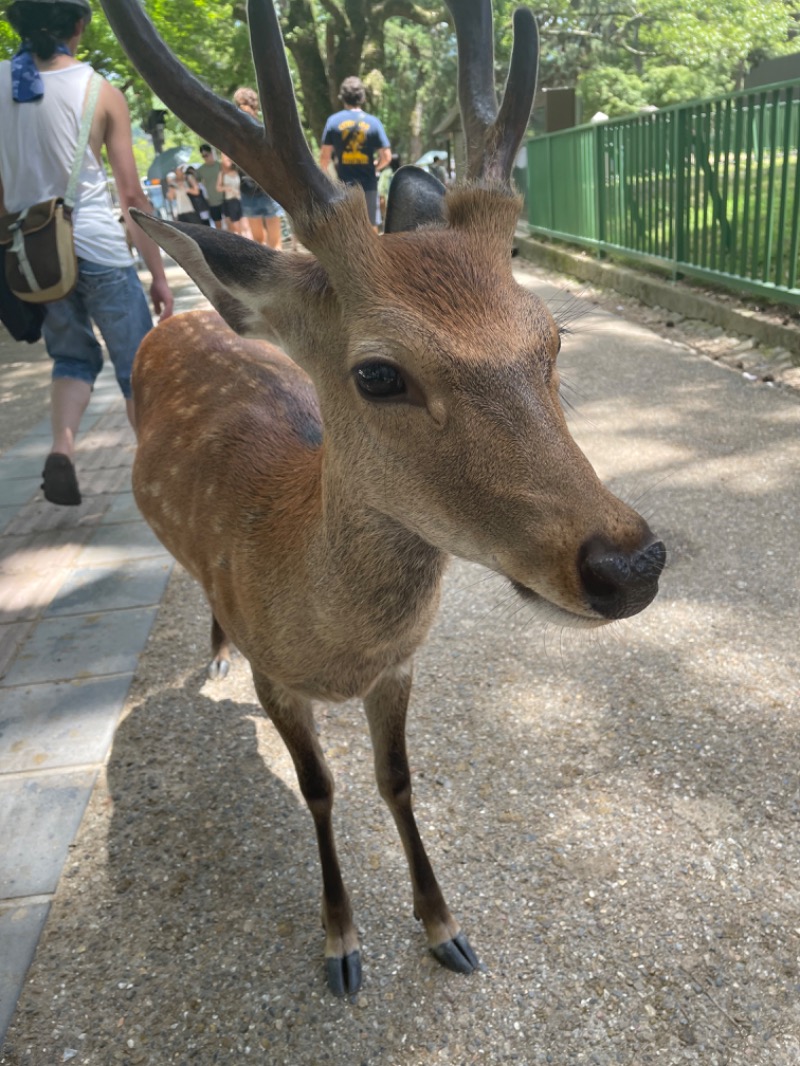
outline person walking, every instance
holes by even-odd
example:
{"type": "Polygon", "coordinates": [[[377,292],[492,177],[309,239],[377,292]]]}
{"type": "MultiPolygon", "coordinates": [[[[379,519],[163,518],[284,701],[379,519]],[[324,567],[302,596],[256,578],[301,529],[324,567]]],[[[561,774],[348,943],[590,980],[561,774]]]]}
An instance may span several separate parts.
{"type": "Polygon", "coordinates": [[[193,189],[183,166],[178,166],[175,171],[167,174],[167,199],[173,203],[177,221],[199,224],[200,218],[191,197],[193,189]]]}
{"type": "MultiPolygon", "coordinates": [[[[154,213],[139,179],[133,156],[130,118],[124,94],[102,79],[80,173],[73,222],[80,279],[70,296],[46,305],[43,333],[47,351],[53,362],[51,392],[52,447],[45,463],[42,486],[46,500],[59,505],[79,505],[82,498],[73,461],[77,434],[103,361],[103,351],[93,332],[96,325],[106,345],[134,430],[135,417],[130,380],[134,358],[141,340],[154,324],[112,201],[101,159],[105,148],[123,213],[133,240],[152,277],[150,293],[155,312],[162,319],[172,314],[173,302],[159,248],[129,217],[130,207],[154,213]]],[[[87,90],[94,72],[89,64],[75,60],[76,49],[93,13],[88,0],[13,0],[6,16],[23,43],[12,60],[0,62],[0,214],[17,212],[45,200],[65,194],[76,149],[87,90]]]]}
{"type": "MultiPolygon", "coordinates": [[[[240,170],[241,180],[241,196],[243,216],[248,220],[252,238],[257,242],[275,250],[282,250],[282,219],[284,215],[284,209],[251,178],[240,170]]],[[[257,94],[252,88],[241,87],[234,92],[233,101],[241,110],[260,122],[259,103],[257,94]]]]}
{"type": "Polygon", "coordinates": [[[429,172],[435,177],[445,186],[448,182],[448,175],[444,165],[444,158],[435,154],[429,167],[429,172]]]}
{"type": "Polygon", "coordinates": [[[189,199],[195,212],[201,224],[211,227],[210,212],[205,190],[198,180],[196,169],[192,166],[187,166],[184,172],[189,199]]]}
{"type": "Polygon", "coordinates": [[[378,176],[391,162],[390,142],[379,119],[363,110],[367,91],[358,77],[348,77],[341,84],[339,96],[344,108],[327,119],[322,135],[319,162],[323,170],[327,170],[333,159],[339,179],[346,184],[362,186],[365,194],[369,217],[376,231],[380,223],[378,196],[378,176]],[[377,161],[373,158],[377,151],[377,161]]]}
{"type": "Polygon", "coordinates": [[[208,206],[211,223],[215,228],[222,228],[224,194],[217,189],[217,182],[221,167],[213,147],[204,142],[199,148],[203,161],[196,169],[198,181],[203,185],[208,206]]]}
{"type": "Polygon", "coordinates": [[[230,158],[223,154],[220,161],[220,172],[217,179],[217,191],[223,195],[223,216],[230,231],[238,234],[242,233],[241,176],[239,170],[230,158]]]}

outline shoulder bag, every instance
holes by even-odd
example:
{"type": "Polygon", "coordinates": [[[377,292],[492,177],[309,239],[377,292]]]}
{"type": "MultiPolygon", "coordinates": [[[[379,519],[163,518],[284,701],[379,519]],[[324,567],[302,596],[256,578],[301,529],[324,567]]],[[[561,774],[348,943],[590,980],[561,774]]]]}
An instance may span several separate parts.
{"type": "Polygon", "coordinates": [[[78,267],[74,244],[72,220],[78,182],[102,77],[94,72],[90,79],[66,195],[35,204],[24,210],[0,217],[0,246],[3,250],[5,279],[11,294],[26,303],[41,304],[64,298],[74,289],[78,279],[78,267]]]}

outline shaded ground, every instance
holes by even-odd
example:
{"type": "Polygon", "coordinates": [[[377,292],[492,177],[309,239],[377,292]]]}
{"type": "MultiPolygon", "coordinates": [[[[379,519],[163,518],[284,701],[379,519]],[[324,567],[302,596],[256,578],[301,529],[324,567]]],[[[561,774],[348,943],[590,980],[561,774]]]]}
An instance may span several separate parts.
{"type": "Polygon", "coordinates": [[[46,414],[49,395],[51,364],[41,342],[34,345],[17,344],[11,340],[5,330],[0,327],[0,362],[3,386],[0,396],[0,454],[16,442],[46,414]]]}
{"type": "Polygon", "coordinates": [[[437,626],[418,658],[409,734],[419,824],[445,892],[488,970],[469,979],[446,973],[428,956],[412,913],[400,843],[374,788],[366,724],[355,704],[320,711],[321,733],[336,780],[340,849],[363,939],[366,983],[355,1005],[336,1001],[325,992],[319,919],[319,877],[312,830],[285,751],[257,706],[246,665],[240,658],[226,683],[204,681],[208,618],[200,593],[182,572],[175,573],[143,660],[101,785],[93,797],[0,1059],[3,1064],[216,1062],[422,1064],[510,1063],[794,1066],[800,1059],[799,904],[800,672],[797,546],[800,541],[800,405],[791,393],[749,383],[631,323],[593,314],[565,344],[561,362],[575,411],[572,428],[605,481],[644,510],[669,547],[672,560],[657,602],[642,616],[593,636],[542,628],[501,581],[470,565],[454,564],[437,626]]]}

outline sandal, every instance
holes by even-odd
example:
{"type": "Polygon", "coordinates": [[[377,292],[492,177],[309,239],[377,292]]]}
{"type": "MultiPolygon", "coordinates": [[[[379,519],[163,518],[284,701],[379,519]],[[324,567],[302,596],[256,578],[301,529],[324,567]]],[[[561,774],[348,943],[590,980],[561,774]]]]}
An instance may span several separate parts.
{"type": "Polygon", "coordinates": [[[43,473],[43,482],[41,487],[44,492],[45,499],[54,504],[66,506],[76,506],[81,504],[82,500],[74,467],[70,459],[65,455],[53,452],[47,457],[43,473]]]}

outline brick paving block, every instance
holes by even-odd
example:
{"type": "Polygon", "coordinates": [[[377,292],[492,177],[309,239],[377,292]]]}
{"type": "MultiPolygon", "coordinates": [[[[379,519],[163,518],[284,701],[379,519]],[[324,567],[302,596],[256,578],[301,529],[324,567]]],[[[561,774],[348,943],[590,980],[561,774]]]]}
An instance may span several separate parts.
{"type": "Polygon", "coordinates": [[[0,1047],[9,1025],[49,911],[49,902],[28,903],[20,902],[0,908],[0,1047]]]}
{"type": "MultiPolygon", "coordinates": [[[[136,447],[131,443],[120,441],[114,444],[107,443],[99,444],[95,443],[95,434],[86,442],[87,446],[78,452],[75,459],[76,469],[85,475],[91,471],[117,468],[123,466],[129,467],[132,465],[136,447]]],[[[115,431],[114,436],[120,435],[115,431]]]]}
{"type": "Polygon", "coordinates": [[[108,428],[120,429],[124,428],[131,433],[131,439],[133,439],[133,433],[127,415],[127,411],[121,402],[108,408],[98,421],[96,428],[101,429],[110,429],[108,428]]]}
{"type": "Polygon", "coordinates": [[[78,472],[79,483],[83,494],[106,494],[129,490],[131,482],[131,470],[132,460],[127,460],[120,465],[83,471],[79,467],[78,472]]]}
{"type": "Polygon", "coordinates": [[[98,522],[110,505],[112,497],[108,495],[88,496],[84,495],[83,501],[78,507],[68,507],[51,504],[41,494],[19,509],[5,531],[9,535],[26,535],[31,533],[90,526],[98,522]]]}
{"type": "Polygon", "coordinates": [[[0,624],[0,679],[2,679],[8,671],[17,653],[29,636],[35,625],[35,619],[0,624]]]}
{"type": "Polygon", "coordinates": [[[4,506],[0,506],[0,533],[5,532],[6,530],[17,516],[19,509],[17,505],[8,505],[4,506]]]}
{"type": "Polygon", "coordinates": [[[41,455],[46,455],[49,444],[52,440],[52,427],[49,413],[28,430],[23,437],[2,454],[7,455],[13,455],[34,454],[34,450],[38,450],[41,455]]]}
{"type": "Polygon", "coordinates": [[[45,451],[43,450],[37,453],[24,456],[12,456],[4,455],[0,456],[0,482],[24,479],[34,482],[37,486],[40,484],[46,456],[45,451]]]}
{"type": "Polygon", "coordinates": [[[119,565],[126,560],[158,556],[168,556],[166,550],[154,534],[141,520],[139,523],[124,523],[112,525],[101,525],[94,531],[88,543],[78,556],[75,562],[76,567],[114,564],[119,565]]]}
{"type": "Polygon", "coordinates": [[[20,776],[0,781],[0,899],[16,899],[20,897],[46,895],[54,893],[70,845],[75,837],[97,775],[96,768],[61,773],[20,776]]]}
{"type": "MultiPolygon", "coordinates": [[[[99,611],[158,605],[163,594],[172,566],[171,557],[159,556],[143,560],[126,560],[115,566],[83,568],[72,573],[58,590],[45,614],[50,617],[99,611]]],[[[0,584],[0,597],[2,597],[2,584],[0,584]]]]}
{"type": "Polygon", "coordinates": [[[0,686],[5,687],[63,680],[79,680],[119,673],[130,673],[135,670],[138,658],[147,640],[157,609],[153,607],[98,612],[94,614],[47,618],[40,621],[15,658],[0,686]]]}
{"type": "Polygon", "coordinates": [[[33,532],[27,535],[13,536],[5,535],[0,543],[0,573],[9,574],[22,573],[26,571],[41,573],[45,570],[70,567],[93,532],[93,526],[87,527],[76,525],[71,528],[33,532]]]}
{"type": "Polygon", "coordinates": [[[100,763],[108,754],[133,675],[126,674],[77,682],[50,683],[12,688],[4,691],[0,708],[0,775],[100,763]]]}
{"type": "Polygon", "coordinates": [[[0,506],[18,506],[26,503],[39,488],[40,480],[22,478],[13,480],[0,481],[0,506]]]}
{"type": "Polygon", "coordinates": [[[132,492],[120,492],[115,496],[112,503],[103,516],[102,523],[104,525],[137,521],[143,521],[142,515],[137,506],[132,492]]]}
{"type": "Polygon", "coordinates": [[[60,570],[46,570],[39,572],[33,571],[15,574],[5,574],[0,571],[0,622],[5,623],[38,618],[50,604],[64,581],[64,573],[60,570]]]}
{"type": "Polygon", "coordinates": [[[77,451],[79,455],[84,451],[93,451],[105,449],[113,452],[120,448],[135,448],[136,440],[132,429],[128,423],[123,426],[110,425],[110,418],[104,417],[91,433],[87,435],[79,442],[77,451]]]}

